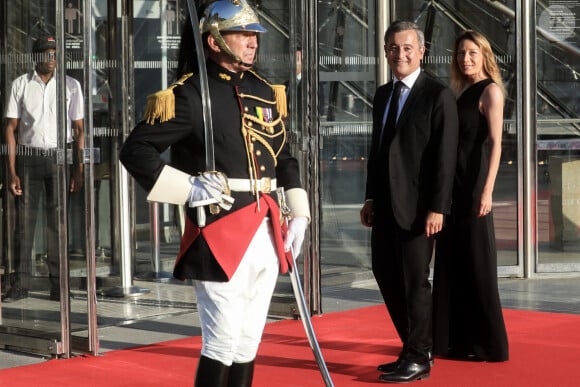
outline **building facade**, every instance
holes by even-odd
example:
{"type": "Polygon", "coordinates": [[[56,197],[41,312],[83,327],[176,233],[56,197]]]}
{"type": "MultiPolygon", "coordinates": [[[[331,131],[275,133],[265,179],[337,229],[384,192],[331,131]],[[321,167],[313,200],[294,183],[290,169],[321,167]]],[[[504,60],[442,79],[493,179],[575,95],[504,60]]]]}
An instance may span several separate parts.
{"type": "MultiPolygon", "coordinates": [[[[312,313],[320,313],[320,291],[325,271],[337,274],[370,271],[370,232],[361,226],[358,214],[364,200],[365,171],[372,125],[371,103],[376,88],[389,79],[383,48],[383,33],[391,20],[402,19],[416,21],[425,31],[427,49],[422,69],[448,84],[451,52],[456,34],[465,29],[477,29],[491,40],[507,90],[504,124],[502,160],[494,194],[494,215],[498,253],[498,275],[522,278],[549,276],[580,276],[580,101],[578,90],[580,71],[580,2],[564,0],[528,1],[423,0],[403,1],[354,0],[349,1],[251,1],[269,32],[261,37],[257,68],[272,82],[288,85],[290,142],[302,165],[304,184],[310,196],[313,219],[304,248],[304,281],[312,313]]],[[[65,356],[79,352],[98,352],[97,326],[102,312],[96,306],[97,297],[127,299],[147,291],[133,285],[133,278],[165,281],[178,248],[182,211],[174,206],[147,204],[145,195],[120,166],[117,155],[120,145],[144,112],[146,96],[173,83],[181,34],[187,13],[187,0],[15,0],[1,4],[0,69],[2,111],[6,105],[13,79],[33,69],[32,42],[44,32],[57,37],[57,80],[71,75],[82,84],[85,103],[84,191],[75,196],[67,194],[67,143],[64,129],[59,132],[57,151],[46,153],[58,168],[57,206],[52,215],[42,193],[30,259],[32,299],[48,301],[47,245],[54,242],[59,246],[61,302],[49,304],[20,301],[11,303],[0,327],[0,346],[19,346],[26,350],[65,356]],[[56,216],[60,225],[58,236],[46,234],[46,215],[56,216]]],[[[10,284],[17,244],[13,237],[17,217],[14,197],[8,192],[7,147],[2,142],[1,239],[3,294],[10,284]]],[[[57,88],[59,127],[63,128],[66,115],[64,90],[57,88]]]]}

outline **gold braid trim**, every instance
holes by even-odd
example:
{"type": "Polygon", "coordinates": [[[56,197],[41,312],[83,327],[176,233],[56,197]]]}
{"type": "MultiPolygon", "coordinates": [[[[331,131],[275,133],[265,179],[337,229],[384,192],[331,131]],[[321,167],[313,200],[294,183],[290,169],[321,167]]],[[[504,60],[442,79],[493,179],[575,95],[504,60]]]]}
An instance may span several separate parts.
{"type": "Polygon", "coordinates": [[[252,95],[243,93],[239,93],[238,95],[240,98],[244,98],[251,99],[267,104],[274,105],[276,104],[276,101],[273,101],[265,99],[252,95]]]}
{"type": "Polygon", "coordinates": [[[275,135],[271,136],[264,135],[263,132],[261,132],[252,128],[249,128],[249,133],[259,142],[265,147],[274,159],[274,165],[277,166],[277,157],[280,153],[282,149],[282,146],[276,151],[273,149],[264,137],[274,138],[280,135],[284,135],[283,144],[286,138],[286,134],[285,130],[275,135]]]}
{"type": "MultiPolygon", "coordinates": [[[[254,180],[258,180],[258,175],[256,162],[253,156],[254,145],[251,140],[260,142],[272,157],[274,161],[274,165],[277,166],[277,158],[283,149],[286,139],[286,131],[283,120],[287,115],[287,108],[285,90],[285,85],[272,85],[263,78],[253,71],[248,71],[272,88],[275,96],[275,100],[269,100],[248,94],[240,93],[237,94],[238,98],[245,99],[245,98],[257,101],[267,105],[275,105],[279,116],[271,122],[266,122],[251,114],[242,113],[242,134],[245,140],[249,173],[250,178],[254,180]],[[273,139],[279,137],[281,134],[283,137],[280,148],[276,150],[269,144],[267,139],[273,139]],[[264,130],[258,130],[247,124],[246,120],[261,126],[264,130]],[[281,130],[275,134],[275,126],[281,125],[281,130]]],[[[258,192],[256,191],[256,196],[258,199],[258,192]]]]}
{"type": "Polygon", "coordinates": [[[175,97],[172,89],[179,85],[183,85],[186,80],[194,74],[192,72],[184,75],[177,81],[171,85],[166,89],[157,92],[148,96],[147,99],[147,103],[144,118],[147,124],[153,125],[158,118],[161,123],[167,121],[175,117],[175,97]]]}
{"type": "Polygon", "coordinates": [[[247,70],[259,79],[270,86],[273,90],[276,98],[277,110],[284,120],[288,116],[287,101],[286,93],[285,91],[286,87],[282,84],[274,85],[271,84],[262,77],[252,70],[247,70]]]}
{"type": "Polygon", "coordinates": [[[253,145],[247,129],[244,124],[242,116],[241,129],[242,133],[246,147],[246,157],[248,164],[248,172],[251,179],[255,179],[255,168],[254,161],[252,157],[253,151],[253,145]]]}
{"type": "MultiPolygon", "coordinates": [[[[272,122],[268,122],[261,120],[258,118],[252,115],[248,114],[244,114],[244,118],[255,123],[260,125],[263,126],[267,133],[272,134],[274,134],[274,127],[280,123],[284,124],[280,116],[272,122]]],[[[276,137],[277,135],[273,136],[271,137],[276,137]]]]}
{"type": "Polygon", "coordinates": [[[288,115],[287,103],[286,96],[286,89],[285,85],[271,85],[274,91],[277,103],[277,107],[278,111],[282,118],[286,118],[288,115]]]}

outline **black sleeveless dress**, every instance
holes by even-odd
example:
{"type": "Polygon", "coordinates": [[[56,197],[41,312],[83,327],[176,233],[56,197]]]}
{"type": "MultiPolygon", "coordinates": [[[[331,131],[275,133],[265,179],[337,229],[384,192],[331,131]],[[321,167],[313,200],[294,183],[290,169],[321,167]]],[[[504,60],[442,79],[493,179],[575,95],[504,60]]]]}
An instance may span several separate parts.
{"type": "Polygon", "coordinates": [[[481,194],[488,171],[490,147],[488,137],[489,132],[486,118],[479,112],[479,99],[485,88],[494,81],[486,79],[472,85],[464,91],[457,101],[460,127],[456,173],[453,192],[453,202],[451,214],[444,229],[437,238],[433,294],[433,350],[435,355],[490,361],[508,361],[508,343],[497,284],[497,257],[492,213],[482,217],[477,217],[481,194]]]}

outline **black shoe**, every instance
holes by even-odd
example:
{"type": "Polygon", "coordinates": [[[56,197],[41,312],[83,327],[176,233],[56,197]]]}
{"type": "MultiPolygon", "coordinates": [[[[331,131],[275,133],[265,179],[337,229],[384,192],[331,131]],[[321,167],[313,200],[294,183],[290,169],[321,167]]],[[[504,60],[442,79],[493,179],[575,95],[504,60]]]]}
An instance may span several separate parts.
{"type": "Polygon", "coordinates": [[[28,289],[16,288],[13,287],[8,290],[5,296],[2,300],[4,302],[8,303],[23,299],[28,297],[28,289]]]}
{"type": "Polygon", "coordinates": [[[379,376],[379,381],[390,383],[407,383],[412,382],[417,380],[428,379],[430,375],[430,367],[429,363],[421,364],[411,362],[407,360],[401,360],[400,364],[394,372],[390,373],[386,373],[379,376]]]}
{"type": "MultiPolygon", "coordinates": [[[[400,357],[397,361],[389,363],[382,364],[377,367],[377,370],[382,372],[385,373],[393,373],[401,363],[400,357]]],[[[434,364],[434,358],[433,354],[430,350],[428,353],[429,359],[429,365],[432,367],[434,364]]]]}
{"type": "Polygon", "coordinates": [[[50,292],[50,297],[49,295],[50,300],[55,301],[60,301],[60,289],[56,288],[52,288],[50,292]]]}
{"type": "Polygon", "coordinates": [[[402,360],[398,359],[396,361],[379,365],[376,370],[383,372],[384,373],[392,373],[397,369],[401,362],[401,361],[402,360]]]}

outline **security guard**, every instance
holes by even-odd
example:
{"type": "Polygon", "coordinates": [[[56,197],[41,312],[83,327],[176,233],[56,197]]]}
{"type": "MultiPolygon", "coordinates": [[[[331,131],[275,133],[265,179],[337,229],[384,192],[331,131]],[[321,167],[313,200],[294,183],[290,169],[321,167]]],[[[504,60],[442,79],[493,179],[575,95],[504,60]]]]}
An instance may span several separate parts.
{"type": "MultiPolygon", "coordinates": [[[[134,128],[121,149],[120,157],[123,164],[140,185],[150,192],[150,200],[157,200],[158,195],[172,198],[165,201],[188,205],[186,225],[174,271],[175,278],[194,280],[202,328],[203,344],[195,382],[195,386],[251,386],[254,362],[265,324],[271,298],[279,272],[286,272],[291,262],[286,255],[290,248],[299,253],[310,216],[307,196],[300,183],[298,162],[289,152],[283,120],[285,112],[284,88],[272,85],[251,70],[258,47],[257,34],[265,32],[252,8],[244,1],[224,0],[210,3],[204,10],[200,26],[207,55],[207,68],[212,120],[214,129],[215,171],[206,171],[201,89],[199,75],[186,75],[168,89],[150,96],[145,119],[134,128]],[[275,197],[275,187],[284,187],[293,218],[286,229],[282,227],[279,207],[275,197]],[[171,166],[166,165],[160,156],[171,145],[171,166]],[[200,205],[204,209],[202,219],[198,217],[197,209],[200,205]]],[[[182,49],[191,43],[182,40],[182,49]]]]}

